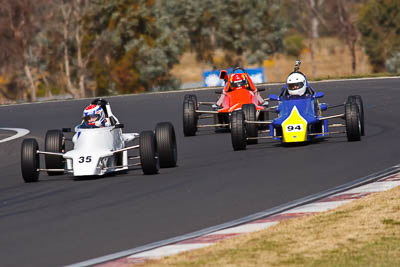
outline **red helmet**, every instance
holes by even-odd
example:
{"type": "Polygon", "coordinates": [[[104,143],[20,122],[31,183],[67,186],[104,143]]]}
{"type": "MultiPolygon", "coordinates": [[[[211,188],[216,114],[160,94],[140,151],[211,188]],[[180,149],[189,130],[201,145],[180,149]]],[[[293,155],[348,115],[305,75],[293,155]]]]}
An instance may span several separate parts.
{"type": "Polygon", "coordinates": [[[236,73],[232,75],[230,79],[230,84],[231,88],[236,89],[247,89],[249,86],[248,82],[246,78],[245,74],[241,73],[236,73]]]}

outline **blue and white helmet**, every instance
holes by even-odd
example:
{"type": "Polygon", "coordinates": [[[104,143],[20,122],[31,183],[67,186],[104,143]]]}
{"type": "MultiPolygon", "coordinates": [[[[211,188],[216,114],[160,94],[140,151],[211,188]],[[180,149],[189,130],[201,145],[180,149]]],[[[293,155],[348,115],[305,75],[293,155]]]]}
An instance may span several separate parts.
{"type": "Polygon", "coordinates": [[[85,123],[90,127],[101,127],[105,126],[105,114],[101,106],[92,104],[86,107],[83,112],[83,117],[84,123],[85,123]]]}

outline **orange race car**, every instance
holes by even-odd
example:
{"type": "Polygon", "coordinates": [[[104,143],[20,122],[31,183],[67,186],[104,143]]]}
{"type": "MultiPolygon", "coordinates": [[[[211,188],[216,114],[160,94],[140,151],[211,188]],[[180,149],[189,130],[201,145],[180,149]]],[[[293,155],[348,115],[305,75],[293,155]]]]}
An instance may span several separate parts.
{"type": "MultiPolygon", "coordinates": [[[[185,136],[191,136],[195,135],[198,128],[211,127],[215,127],[216,132],[221,129],[230,130],[230,115],[233,111],[242,109],[246,116],[246,119],[254,121],[259,120],[264,121],[269,119],[269,112],[267,100],[262,98],[260,92],[266,89],[262,87],[257,88],[253,83],[250,77],[243,68],[235,67],[229,75],[226,70],[221,70],[219,78],[225,80],[225,85],[222,91],[218,90],[214,92],[220,95],[216,102],[201,102],[197,101],[197,96],[192,94],[185,96],[183,106],[183,128],[185,136]],[[199,119],[206,119],[208,118],[214,118],[214,124],[199,124],[199,119]],[[199,110],[200,105],[205,105],[213,108],[210,110],[199,110]]],[[[266,127],[263,125],[258,128],[266,127]]]]}

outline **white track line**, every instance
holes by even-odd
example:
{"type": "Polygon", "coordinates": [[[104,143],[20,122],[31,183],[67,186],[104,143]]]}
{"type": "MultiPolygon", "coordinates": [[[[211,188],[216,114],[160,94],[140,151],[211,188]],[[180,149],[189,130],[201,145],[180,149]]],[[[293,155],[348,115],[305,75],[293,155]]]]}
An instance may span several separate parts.
{"type": "Polygon", "coordinates": [[[7,142],[21,137],[26,135],[29,134],[30,131],[26,129],[20,128],[0,128],[0,130],[13,131],[17,132],[16,133],[16,134],[10,137],[4,138],[6,139],[1,139],[0,142],[1,143],[7,142]]]}
{"type": "Polygon", "coordinates": [[[341,201],[323,202],[317,202],[305,205],[292,209],[286,211],[280,214],[297,213],[310,213],[322,212],[330,210],[338,207],[349,202],[351,202],[351,200],[345,200],[341,201]]]}
{"type": "Polygon", "coordinates": [[[274,225],[278,224],[278,222],[267,222],[265,223],[250,223],[234,227],[222,230],[208,234],[209,235],[222,234],[226,235],[227,234],[240,234],[253,232],[262,230],[274,225]]]}
{"type": "Polygon", "coordinates": [[[201,248],[209,246],[215,243],[200,243],[198,244],[190,244],[178,245],[180,244],[174,245],[169,245],[152,250],[132,255],[127,258],[150,258],[148,259],[161,258],[167,256],[174,255],[183,252],[201,248]]]}
{"type": "Polygon", "coordinates": [[[378,182],[364,185],[360,187],[355,188],[345,192],[346,193],[371,193],[385,191],[393,188],[400,185],[400,181],[387,181],[383,182],[378,182]]]}

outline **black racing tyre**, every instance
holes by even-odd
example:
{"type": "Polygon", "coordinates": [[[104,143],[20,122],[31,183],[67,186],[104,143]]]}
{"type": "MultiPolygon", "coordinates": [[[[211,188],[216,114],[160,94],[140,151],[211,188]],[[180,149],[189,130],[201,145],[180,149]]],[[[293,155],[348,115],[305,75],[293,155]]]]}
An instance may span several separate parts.
{"type": "Polygon", "coordinates": [[[195,111],[196,111],[196,105],[193,99],[187,98],[184,99],[183,108],[183,125],[184,135],[187,136],[193,136],[196,134],[197,128],[198,117],[195,111]]]}
{"type": "MultiPolygon", "coordinates": [[[[221,120],[220,119],[219,114],[213,114],[214,125],[215,124],[221,124],[221,120]]],[[[220,131],[221,127],[217,126],[215,126],[215,129],[214,129],[216,133],[220,131]]]]}
{"type": "MultiPolygon", "coordinates": [[[[63,134],[61,130],[50,130],[46,132],[45,141],[45,151],[48,152],[63,153],[65,149],[65,143],[63,134]]],[[[45,155],[45,163],[46,169],[64,169],[65,165],[65,162],[62,156],[49,155],[45,155]]],[[[62,172],[56,172],[48,171],[47,173],[51,176],[56,175],[60,175],[64,173],[62,172]]]]}
{"type": "Polygon", "coordinates": [[[347,102],[348,103],[353,102],[357,104],[359,111],[360,115],[361,129],[361,135],[364,136],[365,136],[364,119],[364,111],[362,97],[359,95],[352,95],[348,97],[347,102]]]}
{"type": "Polygon", "coordinates": [[[214,123],[217,124],[224,124],[227,126],[215,126],[215,132],[225,132],[229,131],[229,123],[230,117],[229,119],[229,114],[225,112],[225,113],[212,114],[214,115],[214,123]]]}
{"type": "Polygon", "coordinates": [[[350,102],[345,104],[345,115],[346,129],[347,137],[348,141],[360,141],[361,139],[361,128],[360,115],[357,104],[355,103],[350,102]]]}
{"type": "Polygon", "coordinates": [[[197,110],[198,108],[198,103],[197,96],[193,94],[188,94],[183,98],[188,99],[193,101],[195,105],[195,109],[197,110]]]}
{"type": "Polygon", "coordinates": [[[156,149],[156,140],[155,135],[153,131],[144,131],[140,133],[139,142],[139,152],[141,165],[143,173],[147,175],[150,174],[154,174],[158,173],[159,167],[159,161],[156,149]]]}
{"type": "Polygon", "coordinates": [[[161,122],[156,125],[155,131],[156,141],[158,156],[161,168],[175,167],[177,163],[177,149],[176,138],[174,129],[173,125],[169,122],[161,122]]]}
{"type": "MultiPolygon", "coordinates": [[[[256,115],[256,108],[254,104],[245,104],[241,106],[245,117],[245,120],[251,121],[255,121],[257,120],[256,115]]],[[[246,125],[246,129],[247,137],[258,137],[258,125],[256,124],[244,124],[246,125]]],[[[247,140],[247,144],[257,144],[258,142],[257,138],[252,140],[247,140]]]]}
{"type": "Polygon", "coordinates": [[[224,127],[224,129],[229,131],[230,129],[230,125],[229,127],[230,121],[230,117],[229,113],[223,113],[225,114],[220,114],[221,120],[222,118],[222,123],[226,124],[227,126],[224,127]]]}
{"type": "Polygon", "coordinates": [[[38,169],[40,168],[40,161],[39,154],[37,154],[38,148],[38,144],[36,140],[31,138],[27,139],[24,139],[22,143],[21,150],[21,168],[22,176],[25,182],[28,183],[33,182],[37,182],[39,178],[39,173],[38,169]]]}
{"type": "MultiPolygon", "coordinates": [[[[268,111],[261,111],[259,115],[259,116],[258,120],[261,121],[268,121],[270,119],[270,115],[268,111]]],[[[268,124],[262,124],[258,126],[258,129],[261,130],[266,130],[270,127],[269,126],[268,124]]],[[[263,105],[266,110],[267,108],[268,110],[269,106],[270,105],[266,104],[264,105],[263,105]]]]}
{"type": "MultiPolygon", "coordinates": [[[[213,114],[214,124],[223,124],[228,123],[225,120],[225,116],[227,115],[223,114],[219,113],[220,114],[213,114]]],[[[216,133],[221,132],[226,132],[227,128],[226,126],[215,126],[215,129],[214,129],[216,133]]]]}
{"type": "Polygon", "coordinates": [[[245,116],[242,110],[236,110],[231,113],[231,139],[233,148],[235,151],[240,150],[245,150],[247,142],[246,141],[246,129],[244,119],[245,121],[245,116]]]}

